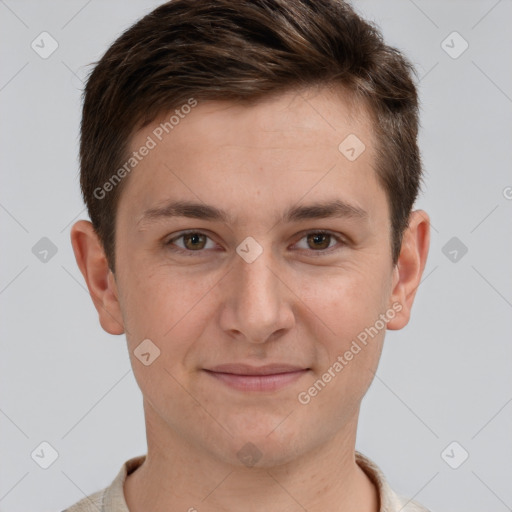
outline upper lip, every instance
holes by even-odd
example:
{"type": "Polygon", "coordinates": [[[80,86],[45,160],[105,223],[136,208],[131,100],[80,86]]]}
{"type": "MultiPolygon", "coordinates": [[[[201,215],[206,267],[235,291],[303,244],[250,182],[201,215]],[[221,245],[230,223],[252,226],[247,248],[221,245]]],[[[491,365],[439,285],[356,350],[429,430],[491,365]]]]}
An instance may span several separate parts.
{"type": "Polygon", "coordinates": [[[210,368],[206,368],[207,371],[219,373],[226,373],[238,375],[271,375],[284,373],[288,373],[306,370],[308,369],[301,366],[298,366],[286,364],[271,364],[259,367],[243,364],[223,364],[210,368]]]}

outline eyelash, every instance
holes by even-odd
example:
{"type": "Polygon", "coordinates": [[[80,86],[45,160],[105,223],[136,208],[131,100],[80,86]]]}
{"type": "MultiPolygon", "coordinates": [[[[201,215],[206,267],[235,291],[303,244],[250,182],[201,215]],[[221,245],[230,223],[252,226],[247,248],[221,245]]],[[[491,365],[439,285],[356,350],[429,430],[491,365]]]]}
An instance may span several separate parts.
{"type": "MultiPolygon", "coordinates": [[[[305,233],[299,240],[300,241],[309,235],[313,234],[328,235],[335,239],[341,246],[337,248],[333,247],[321,250],[311,250],[303,249],[300,251],[306,251],[314,254],[313,258],[321,256],[340,250],[346,243],[344,239],[337,235],[327,230],[318,229],[320,230],[312,230],[305,233]]],[[[182,254],[188,256],[194,256],[199,255],[205,252],[205,249],[194,251],[175,247],[172,243],[188,234],[197,234],[206,236],[210,240],[212,239],[203,232],[196,230],[189,230],[183,232],[164,243],[167,248],[173,252],[182,254]]]]}

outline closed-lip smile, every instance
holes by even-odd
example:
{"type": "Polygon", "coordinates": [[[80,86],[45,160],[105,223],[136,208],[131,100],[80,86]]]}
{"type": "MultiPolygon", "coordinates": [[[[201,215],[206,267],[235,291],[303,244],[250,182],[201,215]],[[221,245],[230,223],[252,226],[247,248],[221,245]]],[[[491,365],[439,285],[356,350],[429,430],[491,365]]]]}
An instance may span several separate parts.
{"type": "Polygon", "coordinates": [[[204,369],[206,373],[232,388],[243,391],[275,391],[282,388],[298,379],[307,373],[311,369],[296,365],[282,364],[270,364],[262,366],[255,366],[237,363],[231,364],[224,364],[204,369]]]}

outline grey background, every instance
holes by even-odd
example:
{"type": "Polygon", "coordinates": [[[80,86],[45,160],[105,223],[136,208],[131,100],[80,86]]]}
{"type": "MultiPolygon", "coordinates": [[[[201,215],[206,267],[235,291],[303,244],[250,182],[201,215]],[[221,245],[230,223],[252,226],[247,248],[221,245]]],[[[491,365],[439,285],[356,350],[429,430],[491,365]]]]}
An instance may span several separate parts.
{"type": "MultiPolygon", "coordinates": [[[[426,172],[425,189],[416,206],[429,212],[433,225],[430,255],[409,326],[402,331],[388,332],[378,374],[363,403],[357,447],[382,467],[392,486],[399,492],[415,498],[435,511],[512,511],[512,349],[510,336],[512,320],[511,254],[512,184],[512,114],[512,1],[356,0],[355,7],[381,27],[388,42],[403,50],[418,68],[422,106],[421,146],[426,172]],[[455,30],[470,44],[456,60],[447,54],[441,43],[455,30]],[[450,463],[458,462],[463,448],[470,456],[458,469],[451,469],[441,454],[453,440],[463,446],[448,451],[450,463]],[[442,250],[453,236],[469,249],[465,255],[455,246],[442,250]],[[455,263],[450,251],[458,250],[455,263]]],[[[141,395],[131,372],[124,336],[109,336],[101,328],[69,243],[69,229],[74,220],[87,218],[79,192],[77,163],[80,93],[89,63],[99,58],[122,30],[158,5],[160,1],[30,1],[0,0],[0,157],[2,173],[0,195],[0,225],[3,249],[0,270],[1,343],[0,372],[0,511],[58,511],[110,483],[125,460],[146,451],[141,395]],[[42,31],[48,31],[60,46],[48,59],[42,59],[30,46],[42,31]],[[40,468],[30,455],[45,440],[58,451],[58,459],[47,469],[40,468]],[[58,251],[42,263],[31,250],[43,236],[49,238],[58,251]]],[[[462,48],[459,36],[447,40],[452,53],[462,48]]]]}

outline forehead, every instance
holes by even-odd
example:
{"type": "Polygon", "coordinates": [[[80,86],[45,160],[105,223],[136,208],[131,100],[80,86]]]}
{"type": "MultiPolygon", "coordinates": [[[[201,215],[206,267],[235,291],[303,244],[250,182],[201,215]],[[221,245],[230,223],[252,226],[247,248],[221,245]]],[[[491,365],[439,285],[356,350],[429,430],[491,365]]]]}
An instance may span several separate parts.
{"type": "MultiPolygon", "coordinates": [[[[318,87],[295,89],[279,94],[275,93],[257,101],[245,102],[213,101],[201,101],[187,114],[178,117],[171,112],[163,114],[145,130],[140,130],[132,142],[135,147],[149,133],[160,132],[163,138],[172,144],[171,138],[184,150],[192,148],[197,152],[198,145],[206,143],[213,147],[240,147],[264,149],[283,149],[289,147],[295,151],[300,147],[315,146],[320,140],[326,148],[337,149],[339,138],[349,129],[355,132],[370,145],[371,124],[367,108],[350,93],[340,88],[318,87]],[[177,125],[169,127],[170,118],[177,125]]],[[[174,111],[179,111],[187,105],[185,103],[174,111]]]]}
{"type": "MultiPolygon", "coordinates": [[[[222,101],[202,101],[192,108],[177,109],[162,116],[134,135],[129,149],[136,152],[150,141],[152,148],[140,161],[130,175],[119,204],[136,222],[145,210],[169,199],[186,196],[191,199],[202,200],[213,196],[227,207],[234,196],[261,197],[262,202],[266,192],[272,194],[270,198],[274,210],[280,199],[298,199],[306,194],[313,195],[321,190],[342,184],[357,205],[356,188],[363,184],[367,193],[378,191],[374,167],[373,135],[370,117],[364,107],[340,89],[315,88],[307,90],[296,90],[272,96],[251,104],[222,101]]],[[[248,209],[256,205],[245,203],[248,209]]]]}

